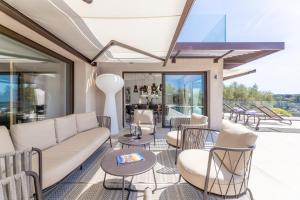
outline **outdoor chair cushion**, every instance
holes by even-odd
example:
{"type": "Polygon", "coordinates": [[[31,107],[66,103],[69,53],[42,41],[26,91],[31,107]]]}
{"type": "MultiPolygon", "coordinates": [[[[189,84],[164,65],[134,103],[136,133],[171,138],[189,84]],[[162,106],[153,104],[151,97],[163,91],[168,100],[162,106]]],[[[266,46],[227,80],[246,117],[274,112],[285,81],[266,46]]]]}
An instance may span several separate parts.
{"type": "MultiPolygon", "coordinates": [[[[188,182],[198,188],[204,190],[206,176],[208,164],[209,155],[209,151],[202,150],[196,149],[188,149],[190,150],[185,150],[179,154],[177,164],[177,168],[182,177],[188,182]]],[[[225,195],[228,187],[227,195],[235,195],[235,187],[238,194],[241,187],[243,187],[241,191],[242,193],[246,189],[242,183],[243,179],[243,176],[234,175],[234,182],[230,181],[232,174],[226,168],[222,166],[219,173],[215,170],[215,165],[220,166],[219,160],[215,158],[215,162],[213,159],[212,162],[209,177],[208,191],[215,194],[221,195],[225,195]],[[215,180],[217,177],[219,181],[215,180]],[[218,183],[220,183],[220,188],[218,184],[218,183]]]]}
{"type": "Polygon", "coordinates": [[[221,130],[225,129],[232,126],[233,123],[229,120],[223,119],[222,122],[221,126],[221,130]]]}
{"type": "Polygon", "coordinates": [[[0,126],[0,154],[6,154],[4,153],[14,152],[15,150],[14,146],[13,145],[11,138],[7,129],[5,126],[0,126]]]}
{"type": "Polygon", "coordinates": [[[179,131],[175,130],[177,131],[171,131],[167,133],[167,138],[166,136],[167,143],[171,145],[176,147],[180,147],[181,145],[181,132],[180,130],[179,135],[177,132],[179,131]],[[177,144],[177,133],[178,135],[178,145],[177,144]]]}
{"type": "Polygon", "coordinates": [[[195,114],[197,113],[192,113],[191,117],[191,121],[190,124],[203,124],[207,123],[208,119],[208,117],[203,115],[195,114]]]}
{"type": "MultiPolygon", "coordinates": [[[[82,163],[90,156],[109,138],[110,134],[109,129],[100,127],[79,133],[56,145],[42,152],[43,158],[43,189],[48,187],[56,183],[62,179],[76,168],[82,163]]],[[[38,162],[37,155],[33,155],[33,170],[38,173],[38,162]]]]}
{"type": "Polygon", "coordinates": [[[142,134],[153,134],[154,132],[154,125],[150,124],[141,124],[139,125],[141,128],[142,134]]]}
{"type": "MultiPolygon", "coordinates": [[[[215,146],[219,147],[236,148],[247,148],[251,146],[255,145],[256,139],[257,139],[257,135],[247,128],[239,124],[227,123],[227,124],[223,126],[217,139],[215,146]]],[[[224,151],[217,151],[216,153],[220,160],[224,159],[224,164],[227,169],[236,174],[241,175],[244,173],[244,166],[243,157],[241,157],[241,153],[239,152],[229,152],[226,156],[224,151]],[[236,170],[235,168],[236,165],[236,170]]],[[[246,163],[249,159],[250,154],[249,152],[244,155],[246,155],[245,159],[246,163]]]]}
{"type": "Polygon", "coordinates": [[[134,109],[134,123],[139,124],[154,124],[153,110],[140,110],[136,109],[135,111],[134,109]]]}
{"type": "Polygon", "coordinates": [[[17,124],[11,126],[11,134],[12,140],[16,150],[18,151],[22,151],[22,150],[34,147],[38,148],[42,150],[46,149],[56,144],[56,139],[55,130],[54,119],[49,119],[43,121],[33,122],[29,123],[17,124]]]}
{"type": "Polygon", "coordinates": [[[90,113],[86,113],[76,114],[77,130],[79,132],[81,132],[98,127],[97,117],[95,112],[88,112],[90,113]]]}
{"type": "Polygon", "coordinates": [[[76,134],[77,132],[76,120],[76,116],[74,115],[67,115],[69,116],[60,117],[55,119],[56,138],[56,139],[58,143],[59,143],[72,136],[76,134]]]}

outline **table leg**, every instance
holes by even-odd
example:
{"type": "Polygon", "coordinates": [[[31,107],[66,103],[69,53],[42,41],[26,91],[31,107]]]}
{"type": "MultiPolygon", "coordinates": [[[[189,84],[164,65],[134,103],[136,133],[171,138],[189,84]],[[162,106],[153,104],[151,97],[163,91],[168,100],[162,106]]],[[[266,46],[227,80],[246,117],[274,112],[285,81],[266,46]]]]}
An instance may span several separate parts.
{"type": "MultiPolygon", "coordinates": [[[[123,175],[122,180],[122,200],[124,200],[124,196],[125,186],[125,178],[123,175]]],[[[129,194],[128,193],[128,195],[129,195],[129,194]]]]}
{"type": "Polygon", "coordinates": [[[154,193],[157,189],[157,184],[155,172],[154,167],[152,169],[154,179],[155,187],[153,191],[152,189],[152,193],[154,193]]]}

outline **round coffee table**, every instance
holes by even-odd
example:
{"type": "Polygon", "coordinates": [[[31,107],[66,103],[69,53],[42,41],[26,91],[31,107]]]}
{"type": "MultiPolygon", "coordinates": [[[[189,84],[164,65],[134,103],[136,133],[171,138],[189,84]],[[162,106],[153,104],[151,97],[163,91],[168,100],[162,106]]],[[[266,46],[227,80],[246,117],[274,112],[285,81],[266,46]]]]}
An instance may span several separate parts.
{"type": "Polygon", "coordinates": [[[124,191],[126,190],[129,192],[127,198],[127,200],[129,196],[131,191],[136,192],[142,192],[142,191],[131,189],[133,178],[136,175],[142,174],[152,169],[155,185],[155,189],[151,192],[154,192],[157,188],[156,176],[155,175],[154,167],[157,161],[156,159],[156,155],[152,152],[141,148],[127,148],[129,149],[116,150],[106,153],[102,159],[101,164],[102,169],[105,173],[103,184],[103,187],[108,190],[122,190],[122,200],[123,200],[124,196],[124,191]],[[117,163],[116,156],[121,155],[135,153],[137,152],[141,153],[144,157],[144,159],[145,160],[136,162],[123,164],[121,165],[117,165],[117,163]],[[122,188],[114,188],[106,186],[106,174],[110,174],[110,175],[122,177],[122,188]],[[129,177],[127,176],[132,176],[132,178],[128,187],[129,188],[125,188],[125,177],[129,177]]]}
{"type": "Polygon", "coordinates": [[[124,145],[131,146],[144,146],[146,148],[147,144],[149,147],[149,151],[150,149],[150,144],[153,140],[153,136],[149,135],[141,135],[140,138],[137,138],[137,136],[132,136],[132,134],[125,134],[125,135],[118,137],[118,141],[122,144],[122,150],[124,145]]]}

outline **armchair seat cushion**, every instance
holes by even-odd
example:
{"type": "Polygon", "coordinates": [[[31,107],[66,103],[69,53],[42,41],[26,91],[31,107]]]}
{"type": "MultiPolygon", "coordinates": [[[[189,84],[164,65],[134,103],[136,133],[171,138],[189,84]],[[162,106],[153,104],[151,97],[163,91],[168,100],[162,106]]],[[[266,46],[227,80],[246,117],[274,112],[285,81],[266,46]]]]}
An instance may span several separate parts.
{"type": "MultiPolygon", "coordinates": [[[[177,163],[177,167],[179,172],[185,180],[194,186],[204,191],[207,170],[209,157],[209,152],[204,150],[190,149],[191,150],[186,150],[180,153],[178,159],[177,163]]],[[[229,196],[234,195],[239,193],[239,191],[244,192],[246,189],[243,183],[243,176],[233,175],[234,181],[231,180],[232,174],[225,167],[221,166],[219,173],[217,173],[215,166],[220,166],[220,162],[215,156],[216,160],[212,159],[211,169],[209,174],[208,191],[209,192],[219,195],[225,195],[229,196]],[[218,184],[218,183],[220,183],[220,188],[218,184]]]]}
{"type": "Polygon", "coordinates": [[[178,132],[179,131],[171,131],[167,133],[167,135],[166,139],[167,143],[171,145],[176,147],[180,147],[181,145],[181,132],[179,132],[179,135],[178,132]],[[177,133],[178,135],[178,145],[177,144],[177,133]]]}
{"type": "Polygon", "coordinates": [[[142,134],[153,134],[154,132],[154,128],[155,128],[153,124],[142,124],[138,125],[141,127],[142,134]]]}
{"type": "Polygon", "coordinates": [[[204,124],[208,122],[208,117],[203,115],[195,114],[197,113],[192,113],[191,118],[190,124],[204,124]]]}

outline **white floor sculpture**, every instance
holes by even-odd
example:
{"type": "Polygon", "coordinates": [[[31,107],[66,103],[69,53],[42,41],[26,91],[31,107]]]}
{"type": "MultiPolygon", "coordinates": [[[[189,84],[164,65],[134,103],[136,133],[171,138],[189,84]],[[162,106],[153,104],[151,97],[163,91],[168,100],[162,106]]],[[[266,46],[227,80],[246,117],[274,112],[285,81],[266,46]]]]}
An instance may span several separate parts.
{"type": "Polygon", "coordinates": [[[111,135],[115,135],[119,133],[118,122],[116,106],[115,96],[118,91],[121,90],[124,85],[124,80],[119,75],[111,74],[102,74],[96,77],[96,84],[98,88],[104,92],[106,97],[105,101],[104,110],[104,115],[106,116],[110,116],[111,118],[111,135]]]}

